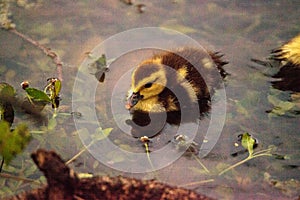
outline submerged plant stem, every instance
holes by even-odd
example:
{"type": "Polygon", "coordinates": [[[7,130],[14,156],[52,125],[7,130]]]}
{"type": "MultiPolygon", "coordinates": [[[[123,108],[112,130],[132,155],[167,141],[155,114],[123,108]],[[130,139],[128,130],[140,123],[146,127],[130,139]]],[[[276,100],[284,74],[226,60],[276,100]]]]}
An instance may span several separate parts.
{"type": "Polygon", "coordinates": [[[185,187],[197,185],[207,183],[212,182],[215,180],[213,179],[207,179],[209,180],[198,181],[185,184],[178,185],[178,187],[185,187]]]}
{"type": "Polygon", "coordinates": [[[65,161],[65,165],[68,165],[75,160],[83,153],[93,144],[95,143],[93,142],[90,143],[90,144],[85,147],[84,147],[75,155],[69,160],[66,162],[65,161]]]}
{"type": "Polygon", "coordinates": [[[39,49],[47,56],[51,58],[57,67],[57,73],[58,77],[61,81],[63,80],[62,71],[63,63],[57,53],[51,50],[50,48],[46,47],[38,42],[39,41],[36,41],[27,36],[22,33],[20,33],[17,29],[13,28],[9,29],[8,30],[8,31],[18,36],[31,44],[39,49]]]}
{"type": "Polygon", "coordinates": [[[206,167],[196,155],[192,154],[192,155],[195,159],[205,171],[206,173],[210,173],[210,172],[206,167]]]}
{"type": "Polygon", "coordinates": [[[65,161],[65,165],[68,165],[75,160],[83,153],[88,149],[86,148],[82,148],[82,150],[80,151],[69,160],[66,162],[65,161]]]}
{"type": "Polygon", "coordinates": [[[270,148],[261,150],[253,153],[253,157],[254,156],[265,153],[269,152],[270,153],[271,152],[273,148],[271,146],[270,148]]]}
{"type": "MultiPolygon", "coordinates": [[[[221,175],[234,168],[254,158],[256,158],[262,156],[272,156],[272,154],[270,153],[262,153],[262,152],[266,152],[263,150],[259,152],[261,152],[261,153],[258,154],[258,153],[250,155],[245,159],[233,165],[232,165],[219,173],[219,175],[221,175]]],[[[269,152],[269,151],[265,151],[267,152],[269,152]]]]}
{"type": "Polygon", "coordinates": [[[5,173],[0,173],[0,177],[12,179],[19,181],[22,181],[32,183],[36,185],[39,185],[40,187],[41,183],[40,183],[35,180],[27,178],[19,177],[9,174],[5,173]]]}
{"type": "Polygon", "coordinates": [[[154,170],[154,167],[150,157],[150,153],[148,143],[144,143],[145,148],[148,160],[150,164],[152,169],[154,170]]]}
{"type": "Polygon", "coordinates": [[[246,162],[252,158],[253,157],[248,156],[250,157],[248,157],[245,159],[233,165],[232,165],[219,173],[219,175],[221,175],[234,168],[246,162]]]}

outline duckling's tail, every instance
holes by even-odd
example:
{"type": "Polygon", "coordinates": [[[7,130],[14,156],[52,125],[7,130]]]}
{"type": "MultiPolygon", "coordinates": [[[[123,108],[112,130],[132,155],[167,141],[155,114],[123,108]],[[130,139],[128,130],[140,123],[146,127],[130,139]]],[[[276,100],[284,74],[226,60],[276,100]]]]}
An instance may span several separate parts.
{"type": "Polygon", "coordinates": [[[223,78],[224,78],[228,75],[229,75],[225,70],[223,67],[224,65],[228,64],[228,62],[223,60],[222,57],[225,55],[220,53],[221,52],[209,52],[209,54],[217,66],[219,72],[222,77],[223,78]]]}

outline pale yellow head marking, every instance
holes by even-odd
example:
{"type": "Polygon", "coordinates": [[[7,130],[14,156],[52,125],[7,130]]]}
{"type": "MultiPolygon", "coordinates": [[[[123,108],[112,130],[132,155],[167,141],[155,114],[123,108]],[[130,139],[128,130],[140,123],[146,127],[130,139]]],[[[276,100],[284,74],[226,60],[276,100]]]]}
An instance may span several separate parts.
{"type": "MultiPolygon", "coordinates": [[[[157,95],[162,92],[165,87],[167,83],[167,79],[165,69],[160,65],[156,65],[157,68],[158,66],[158,70],[150,74],[149,75],[149,76],[144,77],[136,82],[135,83],[136,77],[136,72],[139,70],[147,70],[147,68],[145,69],[141,69],[141,67],[138,67],[133,74],[132,79],[132,85],[131,89],[133,93],[135,93],[139,92],[141,96],[142,95],[145,97],[142,99],[146,99],[157,95]],[[152,83],[152,86],[149,88],[145,88],[144,86],[148,83],[152,83]]],[[[157,60],[155,60],[155,62],[160,62],[157,60]]],[[[153,64],[152,62],[148,64],[153,64]]],[[[143,62],[144,64],[146,63],[144,62],[143,62]]]]}
{"type": "Polygon", "coordinates": [[[143,98],[139,100],[137,104],[132,109],[139,110],[150,112],[164,112],[164,107],[158,99],[158,95],[163,91],[167,83],[166,73],[161,63],[161,58],[156,59],[150,59],[143,62],[135,69],[132,75],[132,81],[131,88],[129,91],[129,96],[134,93],[139,93],[143,98]],[[151,87],[146,87],[144,86],[149,83],[152,83],[151,87]],[[154,70],[151,73],[152,65],[154,70]],[[145,76],[142,75],[145,74],[145,76]]]}
{"type": "Polygon", "coordinates": [[[146,77],[138,82],[136,86],[135,87],[134,92],[138,92],[139,90],[141,93],[141,90],[145,92],[155,91],[157,94],[160,93],[165,86],[167,82],[166,77],[165,71],[164,71],[162,67],[160,70],[156,72],[151,74],[150,76],[146,77]],[[152,87],[150,88],[143,88],[145,84],[149,83],[149,82],[153,83],[152,87]]]}

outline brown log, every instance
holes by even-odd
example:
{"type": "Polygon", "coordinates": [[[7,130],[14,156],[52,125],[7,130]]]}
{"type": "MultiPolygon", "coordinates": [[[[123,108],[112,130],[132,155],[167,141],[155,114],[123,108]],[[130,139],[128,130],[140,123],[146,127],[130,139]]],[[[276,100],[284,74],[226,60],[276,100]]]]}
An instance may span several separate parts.
{"type": "Polygon", "coordinates": [[[77,176],[65,163],[56,152],[40,149],[36,152],[32,154],[32,158],[40,170],[43,172],[47,179],[48,185],[42,188],[19,194],[10,198],[12,200],[22,199],[27,200],[61,199],[72,200],[70,199],[79,200],[85,199],[92,200],[98,200],[102,199],[113,200],[152,199],[150,200],[163,199],[189,199],[206,200],[211,198],[199,194],[191,190],[170,186],[154,180],[141,180],[119,176],[117,177],[110,177],[106,176],[80,179],[77,176]]]}

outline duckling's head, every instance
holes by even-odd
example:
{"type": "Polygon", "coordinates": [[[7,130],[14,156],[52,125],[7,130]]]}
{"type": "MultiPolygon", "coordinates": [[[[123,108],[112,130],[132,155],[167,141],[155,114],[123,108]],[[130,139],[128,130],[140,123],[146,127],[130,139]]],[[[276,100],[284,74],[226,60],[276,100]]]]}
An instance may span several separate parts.
{"type": "Polygon", "coordinates": [[[152,110],[156,107],[159,107],[158,96],[165,88],[167,81],[166,72],[163,66],[159,61],[155,60],[149,60],[140,64],[134,71],[132,75],[131,88],[128,93],[126,108],[129,109],[139,110],[143,111],[148,110],[152,110]]]}

